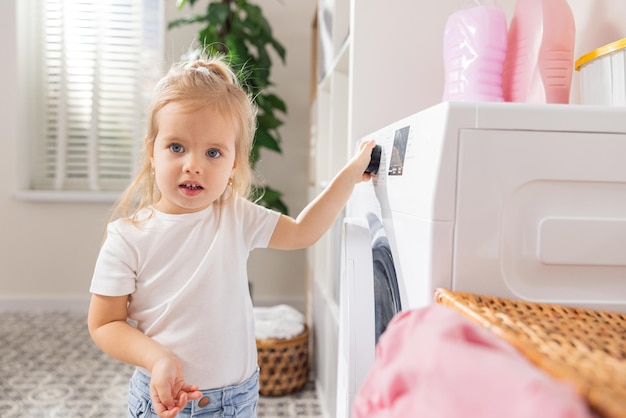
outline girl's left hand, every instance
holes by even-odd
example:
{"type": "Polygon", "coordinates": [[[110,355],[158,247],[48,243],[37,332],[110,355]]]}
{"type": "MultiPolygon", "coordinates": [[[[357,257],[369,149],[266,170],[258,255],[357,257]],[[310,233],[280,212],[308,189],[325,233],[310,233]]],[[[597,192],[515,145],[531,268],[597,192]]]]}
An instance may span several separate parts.
{"type": "Polygon", "coordinates": [[[376,144],[375,140],[367,140],[369,141],[364,141],[359,145],[359,149],[355,156],[348,162],[348,167],[353,167],[355,171],[357,178],[356,182],[364,182],[370,180],[374,174],[366,173],[365,172],[370,163],[372,151],[376,144]]]}

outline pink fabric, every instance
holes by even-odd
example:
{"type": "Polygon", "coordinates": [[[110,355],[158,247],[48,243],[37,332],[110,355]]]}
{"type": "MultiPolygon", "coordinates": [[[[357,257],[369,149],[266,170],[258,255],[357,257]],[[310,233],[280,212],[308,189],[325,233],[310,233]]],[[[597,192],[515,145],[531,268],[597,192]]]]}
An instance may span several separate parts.
{"type": "Polygon", "coordinates": [[[408,418],[413,417],[436,418],[503,418],[534,418],[539,417],[562,418],[588,418],[593,417],[586,404],[566,382],[555,380],[529,362],[510,345],[493,334],[464,318],[460,313],[441,305],[435,304],[422,309],[404,311],[393,318],[378,344],[375,363],[354,402],[352,417],[357,418],[408,418]]]}

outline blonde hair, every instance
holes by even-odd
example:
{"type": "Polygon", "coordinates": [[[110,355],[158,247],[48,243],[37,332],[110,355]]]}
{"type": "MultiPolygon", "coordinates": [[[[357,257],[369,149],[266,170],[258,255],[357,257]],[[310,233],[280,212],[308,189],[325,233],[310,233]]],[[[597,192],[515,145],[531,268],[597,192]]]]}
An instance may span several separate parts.
{"type": "Polygon", "coordinates": [[[256,119],[257,109],[250,97],[242,88],[233,70],[227,65],[223,56],[204,56],[197,59],[179,62],[172,65],[169,71],[157,84],[149,110],[147,132],[144,138],[144,151],[143,160],[136,176],[117,202],[112,211],[111,220],[121,217],[130,218],[135,225],[139,222],[136,216],[139,211],[156,203],[162,195],[156,186],[150,160],[154,147],[154,142],[158,133],[157,117],[160,110],[169,103],[184,104],[191,111],[209,107],[218,112],[222,117],[230,118],[237,129],[235,162],[237,167],[231,181],[232,192],[225,192],[217,203],[223,202],[235,195],[249,198],[251,193],[252,173],[249,157],[256,128],[256,119]]]}

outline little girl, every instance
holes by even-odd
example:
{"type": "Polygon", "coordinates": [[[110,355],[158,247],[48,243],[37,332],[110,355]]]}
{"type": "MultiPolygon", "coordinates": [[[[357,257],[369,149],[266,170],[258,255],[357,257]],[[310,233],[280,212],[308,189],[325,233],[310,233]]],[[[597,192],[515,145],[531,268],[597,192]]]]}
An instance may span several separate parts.
{"type": "Polygon", "coordinates": [[[249,252],[255,248],[300,249],[314,244],[333,223],[347,201],[355,184],[370,178],[365,172],[375,142],[364,142],[356,156],[343,168],[327,188],[294,219],[248,201],[251,181],[249,154],[255,129],[256,110],[249,97],[238,84],[236,76],[219,56],[175,64],[157,86],[152,102],[147,134],[144,140],[146,158],[143,166],[116,206],[97,260],[90,290],[92,294],[88,320],[89,331],[95,343],[115,359],[138,366],[129,384],[128,417],[207,417],[220,416],[255,417],[258,398],[258,372],[253,310],[249,292],[246,266],[249,252]]]}

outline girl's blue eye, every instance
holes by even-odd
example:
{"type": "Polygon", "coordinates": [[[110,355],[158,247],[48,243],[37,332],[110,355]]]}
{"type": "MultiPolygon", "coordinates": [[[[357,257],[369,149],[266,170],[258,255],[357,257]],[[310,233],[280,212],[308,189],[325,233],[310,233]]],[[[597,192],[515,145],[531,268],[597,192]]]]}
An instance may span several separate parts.
{"type": "Polygon", "coordinates": [[[215,149],[209,149],[206,153],[207,156],[211,158],[216,158],[220,156],[221,156],[221,152],[219,150],[215,149]]]}
{"type": "Polygon", "coordinates": [[[182,145],[178,144],[171,144],[169,147],[170,151],[174,152],[175,153],[180,153],[184,151],[184,149],[182,145]]]}

